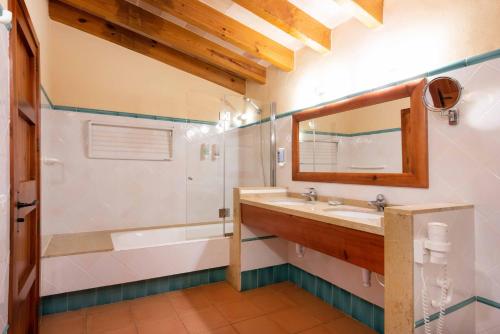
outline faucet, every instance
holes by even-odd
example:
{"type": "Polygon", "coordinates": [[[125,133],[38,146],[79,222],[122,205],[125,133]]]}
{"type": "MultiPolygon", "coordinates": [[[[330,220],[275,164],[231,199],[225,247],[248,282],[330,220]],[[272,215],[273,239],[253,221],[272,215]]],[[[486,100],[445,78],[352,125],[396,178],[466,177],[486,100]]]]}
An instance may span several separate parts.
{"type": "Polygon", "coordinates": [[[317,201],[318,197],[318,194],[315,188],[311,187],[309,188],[305,188],[309,190],[307,193],[302,193],[301,196],[305,197],[307,201],[312,201],[310,202],[317,201]]]}
{"type": "Polygon", "coordinates": [[[385,199],[384,195],[380,194],[378,194],[375,201],[369,201],[368,204],[378,209],[376,210],[380,212],[384,211],[384,210],[387,205],[386,199],[385,199]]]}

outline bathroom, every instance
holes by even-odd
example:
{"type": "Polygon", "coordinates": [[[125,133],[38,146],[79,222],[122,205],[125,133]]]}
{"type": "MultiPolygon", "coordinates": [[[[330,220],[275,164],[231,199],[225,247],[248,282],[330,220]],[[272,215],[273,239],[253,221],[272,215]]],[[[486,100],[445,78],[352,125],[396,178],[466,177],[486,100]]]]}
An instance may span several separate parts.
{"type": "Polygon", "coordinates": [[[500,158],[495,154],[500,148],[500,2],[493,0],[398,0],[169,0],[0,0],[0,330],[2,334],[47,333],[430,333],[500,334],[500,201],[500,158]]]}

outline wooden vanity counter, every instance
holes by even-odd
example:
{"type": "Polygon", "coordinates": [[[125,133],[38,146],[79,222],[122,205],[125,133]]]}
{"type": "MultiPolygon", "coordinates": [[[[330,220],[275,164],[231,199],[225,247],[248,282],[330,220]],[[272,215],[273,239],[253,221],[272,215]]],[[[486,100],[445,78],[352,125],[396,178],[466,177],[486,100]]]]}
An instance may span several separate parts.
{"type": "Polygon", "coordinates": [[[328,208],[328,204],[319,202],[312,207],[311,204],[287,206],[270,203],[269,198],[261,197],[246,197],[240,199],[241,223],[245,225],[252,226],[285,239],[367,269],[380,274],[384,275],[384,238],[383,223],[377,224],[369,222],[365,223],[360,219],[342,219],[323,213],[323,208],[328,208]]]}

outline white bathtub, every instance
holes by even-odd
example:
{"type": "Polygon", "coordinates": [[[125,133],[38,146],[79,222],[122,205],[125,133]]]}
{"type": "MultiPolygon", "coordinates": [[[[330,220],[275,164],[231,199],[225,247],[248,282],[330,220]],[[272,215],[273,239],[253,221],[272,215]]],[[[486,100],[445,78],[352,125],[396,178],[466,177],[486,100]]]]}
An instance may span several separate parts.
{"type": "MultiPolygon", "coordinates": [[[[136,281],[226,266],[229,264],[229,238],[222,235],[222,224],[213,224],[186,227],[166,228],[114,233],[111,234],[114,250],[110,251],[42,258],[41,271],[41,295],[44,296],[136,281]]],[[[232,226],[228,224],[226,233],[232,231],[232,226]]]]}
{"type": "MultiPolygon", "coordinates": [[[[205,225],[198,225],[192,226],[154,229],[134,231],[120,232],[113,233],[111,234],[114,250],[124,250],[163,246],[169,244],[174,244],[190,242],[197,240],[215,238],[223,236],[223,229],[222,224],[207,224],[205,225]]],[[[226,223],[226,233],[233,233],[233,223],[226,223]]]]}

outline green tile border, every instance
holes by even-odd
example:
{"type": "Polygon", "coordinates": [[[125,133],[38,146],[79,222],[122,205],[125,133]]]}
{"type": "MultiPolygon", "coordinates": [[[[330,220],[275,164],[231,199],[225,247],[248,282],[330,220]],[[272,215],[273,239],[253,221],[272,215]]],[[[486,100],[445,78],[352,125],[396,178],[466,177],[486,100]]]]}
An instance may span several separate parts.
{"type": "Polygon", "coordinates": [[[270,235],[268,236],[263,236],[247,238],[241,240],[241,242],[249,242],[253,241],[262,240],[278,238],[278,237],[274,235],[270,235]]]}
{"type": "Polygon", "coordinates": [[[495,308],[500,309],[500,303],[480,296],[476,296],[477,303],[478,302],[479,302],[488,306],[494,307],[495,308]]]}
{"type": "Polygon", "coordinates": [[[311,134],[316,133],[314,134],[321,135],[337,136],[342,137],[354,137],[361,136],[378,134],[394,132],[400,132],[402,128],[388,128],[386,129],[376,130],[363,132],[351,133],[339,133],[335,132],[315,131],[317,132],[310,131],[306,131],[303,133],[311,134]]]}
{"type": "Polygon", "coordinates": [[[271,284],[287,281],[291,282],[302,288],[321,299],[328,304],[339,309],[349,316],[365,324],[379,333],[384,333],[384,309],[365,300],[319,277],[305,271],[291,264],[287,263],[278,265],[241,272],[241,280],[242,292],[271,284]]]}
{"type": "MultiPolygon", "coordinates": [[[[477,297],[473,296],[463,301],[451,306],[447,308],[446,307],[445,314],[447,315],[454,312],[459,310],[477,301],[477,297]]],[[[437,313],[431,314],[429,318],[431,322],[439,318],[439,312],[435,312],[437,313]]],[[[415,329],[424,325],[424,319],[421,319],[415,322],[415,329]]]]}
{"type": "Polygon", "coordinates": [[[156,278],[133,282],[78,291],[42,297],[41,300],[41,314],[45,315],[77,310],[82,308],[113,303],[182,289],[223,281],[226,279],[226,267],[220,267],[209,269],[156,278]]]}
{"type": "Polygon", "coordinates": [[[8,334],[9,329],[9,325],[7,324],[6,324],[2,332],[2,334],[8,334]]]}

